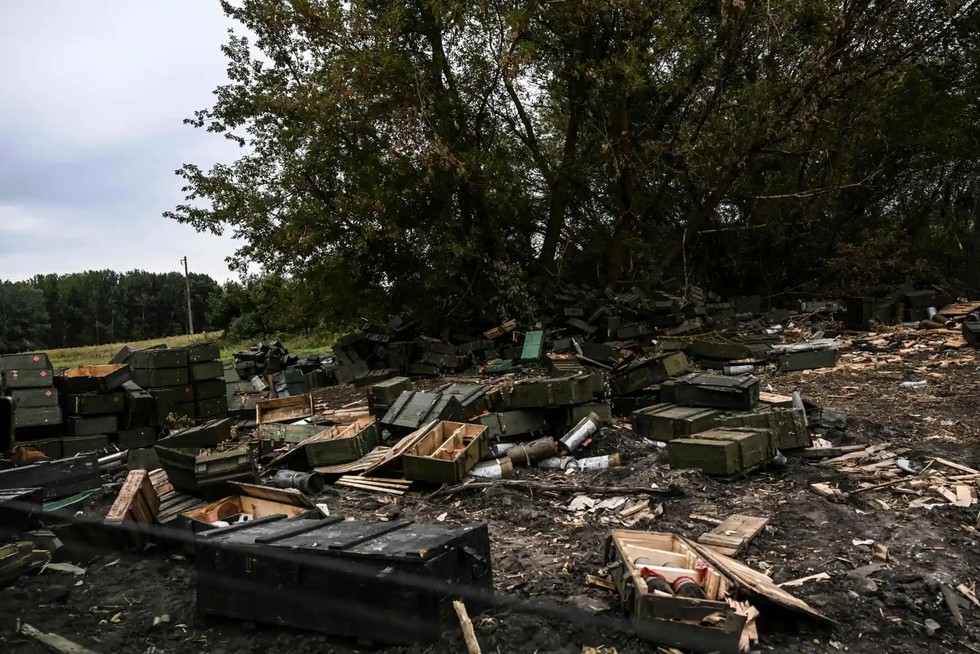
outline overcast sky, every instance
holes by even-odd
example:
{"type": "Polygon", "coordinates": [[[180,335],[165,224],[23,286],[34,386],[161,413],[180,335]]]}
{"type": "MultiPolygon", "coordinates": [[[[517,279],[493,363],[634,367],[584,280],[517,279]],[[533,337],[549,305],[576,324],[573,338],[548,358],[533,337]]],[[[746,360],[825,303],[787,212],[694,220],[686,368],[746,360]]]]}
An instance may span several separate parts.
{"type": "Polygon", "coordinates": [[[221,281],[231,277],[224,260],[235,248],[232,239],[199,234],[190,227],[162,217],[162,212],[182,201],[181,180],[173,173],[183,162],[209,166],[215,161],[233,161],[237,149],[218,136],[181,124],[193,111],[212,105],[212,90],[227,79],[221,50],[229,26],[216,0],[0,0],[0,167],[0,279],[23,279],[39,273],[64,273],[95,269],[170,271],[180,268],[179,260],[186,254],[193,271],[209,274],[221,281]]]}

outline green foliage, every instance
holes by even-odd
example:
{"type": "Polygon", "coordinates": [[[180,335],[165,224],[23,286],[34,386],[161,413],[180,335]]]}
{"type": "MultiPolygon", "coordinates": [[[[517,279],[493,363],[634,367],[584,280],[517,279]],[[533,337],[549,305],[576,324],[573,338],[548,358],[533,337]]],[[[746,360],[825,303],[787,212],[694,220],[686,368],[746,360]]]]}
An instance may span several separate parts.
{"type": "MultiPolygon", "coordinates": [[[[62,275],[39,275],[27,282],[2,282],[0,289],[0,352],[53,348],[65,348],[158,338],[186,333],[187,317],[185,277],[178,273],[161,274],[136,271],[121,273],[106,270],[62,275]]],[[[190,274],[190,282],[195,331],[221,330],[229,323],[212,319],[207,310],[213,298],[221,294],[221,287],[207,275],[190,274]]]]}
{"type": "Polygon", "coordinates": [[[187,201],[165,215],[204,231],[231,231],[244,242],[233,263],[242,272],[257,262],[282,285],[276,317],[257,310],[235,310],[242,334],[295,324],[323,324],[408,311],[433,323],[465,316],[531,315],[544,283],[611,283],[655,280],[673,274],[706,279],[721,291],[775,290],[807,283],[846,285],[826,277],[830,260],[879,233],[908,246],[892,250],[899,259],[889,279],[942,252],[954,251],[945,272],[980,287],[980,190],[977,186],[980,0],[858,2],[721,0],[532,2],[436,0],[367,1],[247,0],[222,3],[226,14],[242,26],[225,45],[230,82],[217,89],[215,104],[187,121],[241,144],[240,159],[205,170],[188,163],[176,172],[184,178],[187,201]]]}

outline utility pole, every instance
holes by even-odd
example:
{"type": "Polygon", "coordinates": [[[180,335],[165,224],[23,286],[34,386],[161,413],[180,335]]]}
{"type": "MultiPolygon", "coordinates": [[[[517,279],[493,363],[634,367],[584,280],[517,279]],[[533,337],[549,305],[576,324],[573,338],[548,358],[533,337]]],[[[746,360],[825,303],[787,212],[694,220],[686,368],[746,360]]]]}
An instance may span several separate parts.
{"type": "Polygon", "coordinates": [[[186,292],[187,306],[188,334],[194,335],[193,318],[192,314],[191,295],[189,277],[188,260],[186,256],[181,259],[181,263],[183,263],[185,270],[185,278],[186,292]]]}

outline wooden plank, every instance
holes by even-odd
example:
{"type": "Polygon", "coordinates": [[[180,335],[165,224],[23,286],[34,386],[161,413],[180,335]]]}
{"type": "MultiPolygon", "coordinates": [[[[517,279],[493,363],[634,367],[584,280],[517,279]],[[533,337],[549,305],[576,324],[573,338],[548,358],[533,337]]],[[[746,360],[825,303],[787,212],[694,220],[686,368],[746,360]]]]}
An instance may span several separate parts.
{"type": "Polygon", "coordinates": [[[128,475],[105,519],[106,522],[121,522],[125,520],[130,520],[145,524],[153,522],[160,506],[159,498],[149,479],[149,474],[144,470],[132,470],[128,475]]]}
{"type": "Polygon", "coordinates": [[[864,448],[863,450],[849,453],[835,458],[824,461],[818,464],[823,466],[832,465],[852,460],[864,458],[887,448],[891,444],[885,443],[864,448]]]}
{"type": "Polygon", "coordinates": [[[967,474],[973,474],[980,475],[980,471],[942,458],[933,458],[934,462],[947,467],[961,472],[967,474]]]}
{"type": "Polygon", "coordinates": [[[970,507],[974,502],[974,498],[971,486],[964,484],[958,484],[955,488],[955,498],[954,505],[966,508],[970,507]]]}
{"type": "Polygon", "coordinates": [[[699,537],[698,542],[727,556],[733,556],[743,551],[750,541],[756,537],[765,527],[769,519],[765,518],[736,514],[729,517],[711,531],[699,537]]]}
{"type": "Polygon", "coordinates": [[[813,447],[804,449],[799,454],[805,458],[814,459],[839,457],[846,454],[863,451],[867,448],[862,445],[855,445],[853,446],[847,446],[820,448],[813,447]]]}

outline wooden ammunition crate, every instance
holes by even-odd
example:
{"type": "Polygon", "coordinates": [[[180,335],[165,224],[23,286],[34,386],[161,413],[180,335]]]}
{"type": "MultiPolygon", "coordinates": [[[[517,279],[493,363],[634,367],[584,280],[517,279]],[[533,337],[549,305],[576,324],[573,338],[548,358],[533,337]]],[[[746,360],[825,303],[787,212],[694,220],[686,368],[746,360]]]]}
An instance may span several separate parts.
{"type": "Polygon", "coordinates": [[[5,392],[14,389],[39,388],[48,388],[53,386],[53,372],[49,369],[28,369],[24,370],[14,369],[8,369],[0,372],[0,380],[2,380],[2,387],[5,392]]]}
{"type": "Polygon", "coordinates": [[[207,361],[205,362],[191,364],[189,367],[189,376],[191,382],[199,382],[209,380],[221,380],[224,375],[224,369],[221,361],[207,361]]]}
{"type": "Polygon", "coordinates": [[[374,418],[362,418],[349,425],[329,428],[304,441],[304,446],[310,467],[323,466],[350,462],[361,458],[373,450],[379,442],[378,426],[374,418]]]}
{"type": "Polygon", "coordinates": [[[192,530],[198,533],[215,529],[213,523],[240,514],[250,514],[254,520],[258,520],[274,515],[281,515],[291,518],[314,517],[317,511],[313,502],[297,489],[282,489],[239,482],[230,482],[229,486],[238,490],[239,493],[193,509],[181,514],[188,522],[192,530]]]}
{"type": "Polygon", "coordinates": [[[84,366],[70,368],[66,370],[56,378],[56,383],[63,394],[103,393],[114,392],[131,379],[132,374],[128,365],[122,364],[110,364],[108,365],[84,366]]]}
{"type": "Polygon", "coordinates": [[[688,370],[689,362],[686,356],[681,352],[658,355],[632,365],[624,371],[613,376],[609,381],[614,394],[623,395],[635,392],[652,385],[661,383],[688,370]]]}
{"type": "Polygon", "coordinates": [[[686,437],[711,428],[717,424],[716,420],[723,415],[721,411],[705,408],[684,406],[673,404],[658,404],[651,407],[634,412],[631,416],[634,431],[641,436],[658,441],[670,441],[676,438],[686,437]]]}
{"type": "Polygon", "coordinates": [[[591,401],[595,394],[595,385],[591,375],[577,375],[571,377],[550,379],[542,381],[521,383],[516,384],[503,392],[503,400],[506,407],[513,409],[556,406],[585,403],[591,401]]]}
{"type": "Polygon", "coordinates": [[[542,433],[548,428],[547,422],[543,412],[530,410],[512,411],[489,413],[478,418],[480,423],[488,428],[488,439],[512,439],[517,437],[542,433]]]}
{"type": "Polygon", "coordinates": [[[7,354],[0,356],[0,371],[11,370],[27,370],[31,369],[44,370],[51,370],[51,365],[49,359],[46,353],[28,353],[24,354],[7,354]]]}
{"type": "Polygon", "coordinates": [[[169,448],[158,444],[155,449],[174,489],[181,492],[201,497],[227,494],[227,483],[233,481],[255,482],[255,473],[252,453],[248,446],[244,445],[222,452],[217,452],[203,448],[169,448]]]}
{"type": "Polygon", "coordinates": [[[694,437],[671,440],[668,445],[668,453],[671,467],[675,469],[700,469],[706,474],[729,478],[755,470],[771,460],[775,453],[772,433],[767,430],[730,428],[717,428],[696,434],[694,437]]]}
{"type": "Polygon", "coordinates": [[[215,343],[202,343],[180,347],[187,352],[188,364],[193,364],[218,360],[220,357],[220,349],[215,343]]]}
{"type": "Polygon", "coordinates": [[[663,401],[684,405],[722,409],[730,409],[747,411],[752,409],[759,400],[760,384],[758,379],[749,375],[734,377],[701,373],[692,373],[664,382],[661,387],[661,397],[663,401]]]}
{"type": "Polygon", "coordinates": [[[62,412],[60,406],[51,406],[47,407],[18,407],[14,408],[13,423],[15,428],[21,428],[60,425],[62,423],[62,412]]]}
{"type": "Polygon", "coordinates": [[[226,396],[226,385],[224,381],[220,379],[212,379],[210,380],[200,381],[193,383],[194,395],[195,401],[201,401],[226,396]]]}
{"type": "Polygon", "coordinates": [[[402,458],[404,474],[407,479],[437,483],[460,483],[464,475],[478,463],[488,452],[487,430],[485,426],[444,421],[438,423],[405,453],[402,458]]]}
{"type": "Polygon", "coordinates": [[[311,396],[306,394],[301,396],[289,397],[260,401],[255,404],[255,419],[258,424],[293,421],[309,417],[313,415],[311,396]]]}
{"type": "Polygon", "coordinates": [[[69,416],[65,418],[65,429],[66,433],[72,436],[85,436],[109,434],[114,434],[118,432],[118,416],[114,414],[105,416],[91,416],[87,417],[69,416]]]}

